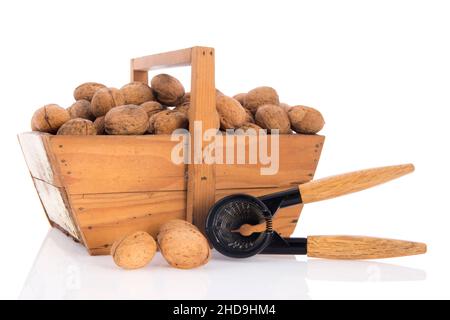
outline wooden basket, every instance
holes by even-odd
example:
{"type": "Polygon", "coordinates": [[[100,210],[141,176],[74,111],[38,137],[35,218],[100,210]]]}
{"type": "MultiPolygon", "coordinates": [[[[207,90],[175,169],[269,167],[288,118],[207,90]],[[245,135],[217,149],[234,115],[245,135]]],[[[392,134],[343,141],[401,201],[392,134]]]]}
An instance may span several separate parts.
{"type": "MultiPolygon", "coordinates": [[[[174,164],[171,160],[171,151],[178,141],[172,141],[170,135],[116,136],[60,136],[34,132],[19,134],[19,139],[29,170],[50,224],[85,245],[91,255],[108,254],[112,243],[121,236],[134,230],[145,230],[156,236],[160,224],[175,218],[187,219],[203,229],[208,210],[216,200],[233,193],[244,193],[260,195],[283,190],[297,184],[307,182],[313,178],[325,137],[318,135],[280,135],[279,170],[276,175],[260,175],[260,168],[266,166],[260,163],[254,164],[174,164]]],[[[192,133],[194,120],[203,120],[203,130],[214,127],[215,90],[214,69],[215,49],[204,47],[194,47],[186,49],[138,58],[131,60],[131,80],[148,83],[148,71],[162,68],[191,65],[191,89],[190,130],[192,133]]],[[[275,228],[284,236],[289,236],[296,226],[302,207],[302,205],[282,209],[274,221],[275,228]]],[[[244,143],[247,150],[250,142],[246,139],[244,143]]]]}

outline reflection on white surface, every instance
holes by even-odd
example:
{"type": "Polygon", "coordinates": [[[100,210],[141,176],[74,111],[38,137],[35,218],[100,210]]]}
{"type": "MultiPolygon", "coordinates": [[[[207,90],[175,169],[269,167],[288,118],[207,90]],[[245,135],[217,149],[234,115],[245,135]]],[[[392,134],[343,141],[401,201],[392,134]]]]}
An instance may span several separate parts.
{"type": "Polygon", "coordinates": [[[20,299],[309,299],[307,282],[311,280],[334,281],[416,281],[425,280],[426,274],[421,270],[402,267],[384,263],[356,261],[334,261],[309,259],[296,260],[294,256],[267,256],[261,255],[245,260],[229,259],[215,253],[211,262],[202,268],[191,270],[180,270],[169,267],[159,253],[155,257],[148,267],[140,270],[127,271],[117,268],[109,256],[95,257],[89,256],[84,247],[72,241],[57,230],[53,229],[49,231],[22,290],[20,299]]]}

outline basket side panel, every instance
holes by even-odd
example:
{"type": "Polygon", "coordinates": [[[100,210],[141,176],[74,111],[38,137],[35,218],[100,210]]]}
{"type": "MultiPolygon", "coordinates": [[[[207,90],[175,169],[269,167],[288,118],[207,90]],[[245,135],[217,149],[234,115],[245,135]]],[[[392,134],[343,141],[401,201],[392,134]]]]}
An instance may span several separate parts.
{"type": "MultiPolygon", "coordinates": [[[[320,156],[324,140],[324,136],[314,135],[279,135],[279,152],[278,171],[272,175],[265,175],[261,174],[261,169],[276,165],[269,163],[264,165],[260,157],[257,164],[237,164],[224,164],[216,165],[216,190],[237,189],[287,187],[309,181],[313,178],[320,156]]],[[[252,147],[259,150],[259,140],[246,141],[246,154],[249,154],[249,148],[252,147]]],[[[224,143],[224,154],[229,154],[229,149],[234,149],[235,156],[238,146],[238,142],[231,146],[224,143]]],[[[272,155],[271,144],[271,136],[268,136],[268,150],[267,154],[272,155]]]]}
{"type": "MultiPolygon", "coordinates": [[[[173,147],[178,143],[170,140],[170,136],[114,137],[110,136],[86,137],[52,136],[49,140],[57,170],[61,175],[61,180],[67,192],[71,208],[89,252],[94,255],[108,254],[112,243],[118,238],[131,231],[144,230],[155,236],[161,224],[173,218],[186,219],[186,165],[177,165],[172,162],[170,157],[173,147]]],[[[279,172],[274,175],[261,175],[260,169],[266,165],[260,163],[252,164],[217,165],[217,187],[215,195],[217,199],[229,194],[242,192],[256,195],[260,195],[283,190],[297,184],[307,182],[313,178],[320,154],[324,138],[320,136],[280,136],[279,172]]],[[[294,230],[302,208],[301,205],[283,209],[278,213],[274,223],[284,236],[289,236],[294,230]]]]}
{"type": "Polygon", "coordinates": [[[161,225],[165,222],[174,219],[186,219],[186,192],[182,191],[172,191],[170,192],[115,193],[107,194],[101,194],[71,195],[70,199],[81,230],[83,232],[86,244],[91,254],[97,255],[102,254],[108,254],[114,241],[128,233],[142,230],[156,236],[161,225]]]}
{"type": "Polygon", "coordinates": [[[46,182],[61,188],[61,184],[58,175],[54,173],[47,151],[47,140],[50,135],[37,132],[28,132],[17,135],[21,146],[24,157],[32,177],[46,182]]]}
{"type": "Polygon", "coordinates": [[[69,212],[70,208],[63,188],[56,187],[39,179],[33,179],[37,191],[47,215],[51,221],[66,231],[72,237],[79,241],[82,239],[80,233],[69,212]]]}
{"type": "Polygon", "coordinates": [[[51,225],[60,229],[67,234],[74,238],[77,242],[82,242],[82,236],[74,219],[71,214],[71,210],[65,190],[61,185],[61,181],[57,169],[54,164],[54,159],[48,142],[51,135],[38,132],[28,132],[17,135],[34,184],[47,217],[51,225]]]}
{"type": "MultiPolygon", "coordinates": [[[[186,219],[186,194],[184,191],[176,192],[149,192],[73,195],[69,196],[87,246],[91,255],[108,255],[114,241],[124,235],[135,231],[144,230],[155,236],[163,223],[173,219],[186,219]]],[[[274,225],[283,236],[288,236],[293,232],[302,207],[302,205],[282,209],[274,220],[274,225]]],[[[227,195],[239,192],[251,194],[257,196],[283,190],[286,188],[260,188],[258,189],[247,189],[237,190],[233,189],[217,191],[216,196],[217,200],[227,195]]]]}
{"type": "MultiPolygon", "coordinates": [[[[52,136],[49,140],[61,177],[62,184],[69,194],[115,193],[159,191],[177,191],[186,190],[186,174],[187,166],[183,164],[175,164],[170,160],[173,149],[179,142],[170,140],[170,136],[113,137],[109,136],[89,137],[52,136]]],[[[305,182],[312,179],[319,159],[324,140],[324,136],[314,135],[283,135],[279,137],[280,146],[278,172],[273,175],[261,175],[261,168],[269,167],[258,159],[257,164],[216,164],[216,190],[251,188],[262,188],[285,187],[305,182]]],[[[236,142],[232,147],[224,144],[222,153],[226,155],[230,148],[234,148],[235,156],[238,147],[236,142]]],[[[252,142],[246,141],[245,146],[247,153],[251,146],[252,142]]]]}
{"type": "Polygon", "coordinates": [[[177,145],[178,141],[171,141],[170,136],[104,136],[92,137],[70,136],[52,136],[49,141],[54,154],[56,164],[59,168],[62,183],[68,194],[82,194],[115,193],[159,191],[178,191],[186,189],[186,181],[185,177],[186,165],[182,164],[174,164],[171,160],[172,149],[177,145]]]}

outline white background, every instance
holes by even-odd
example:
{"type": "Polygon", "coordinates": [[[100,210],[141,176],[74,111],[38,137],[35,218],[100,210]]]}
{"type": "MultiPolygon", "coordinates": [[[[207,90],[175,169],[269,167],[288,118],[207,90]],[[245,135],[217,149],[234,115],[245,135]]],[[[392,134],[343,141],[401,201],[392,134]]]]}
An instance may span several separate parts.
{"type": "MultiPolygon", "coordinates": [[[[448,1],[181,1],[17,1],[0,1],[0,87],[1,103],[0,294],[0,298],[234,298],[449,298],[449,184],[450,46],[450,9],[448,1]],[[237,262],[217,257],[205,268],[189,271],[170,269],[159,256],[147,269],[129,273],[115,269],[109,257],[95,258],[87,256],[84,250],[56,232],[47,233],[49,228],[16,139],[16,134],[28,130],[32,112],[42,105],[54,102],[66,107],[72,103],[72,91],[79,83],[96,80],[118,88],[129,81],[129,58],[195,45],[212,46],[216,49],[216,85],[225,93],[231,95],[262,85],[275,86],[283,102],[315,106],[323,113],[327,124],[322,132],[326,139],[316,177],[384,165],[412,162],[416,165],[416,173],[383,186],[357,194],[305,206],[295,236],[318,234],[356,234],[387,237],[428,242],[429,251],[427,255],[371,263],[318,261],[301,257],[256,258],[237,262]]],[[[172,70],[189,87],[189,70],[172,70]]]]}

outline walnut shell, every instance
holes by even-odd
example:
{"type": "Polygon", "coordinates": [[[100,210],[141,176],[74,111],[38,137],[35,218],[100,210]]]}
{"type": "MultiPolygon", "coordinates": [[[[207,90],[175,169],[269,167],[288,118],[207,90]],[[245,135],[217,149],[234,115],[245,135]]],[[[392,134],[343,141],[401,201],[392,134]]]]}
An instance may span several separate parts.
{"type": "Polygon", "coordinates": [[[256,124],[263,128],[268,130],[270,132],[274,129],[279,129],[279,134],[287,134],[291,133],[290,121],[286,111],[282,107],[275,105],[267,104],[269,105],[264,105],[258,108],[255,116],[256,124]]]}
{"type": "Polygon", "coordinates": [[[177,227],[173,227],[158,235],[158,241],[159,247],[163,256],[170,265],[176,268],[185,269],[192,269],[203,265],[207,263],[211,256],[211,252],[208,241],[201,232],[194,227],[180,225],[177,227]]]}
{"type": "Polygon", "coordinates": [[[241,126],[246,122],[247,118],[247,114],[244,108],[240,104],[237,100],[230,97],[224,96],[216,96],[216,108],[220,118],[220,128],[223,130],[237,128],[241,126]]]}
{"type": "Polygon", "coordinates": [[[97,90],[92,99],[91,104],[91,113],[96,117],[100,117],[105,115],[110,110],[115,107],[120,106],[125,104],[125,99],[121,91],[115,88],[103,88],[98,90],[97,90]]]}
{"type": "Polygon", "coordinates": [[[298,133],[307,134],[315,134],[319,132],[323,127],[325,123],[324,119],[321,113],[317,110],[313,108],[305,106],[295,106],[290,109],[288,113],[291,123],[293,130],[298,133]]]}
{"type": "Polygon", "coordinates": [[[161,111],[164,111],[165,109],[159,102],[155,101],[147,101],[139,106],[145,110],[149,118],[151,118],[151,116],[161,111]]]}
{"type": "Polygon", "coordinates": [[[198,231],[198,228],[194,225],[185,220],[178,219],[174,219],[164,223],[159,229],[157,237],[157,238],[159,242],[160,240],[164,234],[166,232],[173,229],[180,228],[190,228],[194,229],[198,231]]]}
{"type": "Polygon", "coordinates": [[[245,108],[244,109],[246,112],[246,120],[245,122],[251,123],[255,123],[254,115],[253,115],[251,111],[245,108]]]}
{"type": "Polygon", "coordinates": [[[58,105],[54,104],[49,104],[36,110],[32,117],[31,123],[31,127],[33,131],[37,131],[51,133],[53,134],[57,132],[60,127],[66,122],[70,120],[70,116],[68,111],[58,105]]]}
{"type": "Polygon", "coordinates": [[[94,124],[94,125],[96,129],[97,135],[102,135],[106,134],[105,129],[105,117],[103,116],[95,119],[94,124]]]}
{"type": "Polygon", "coordinates": [[[57,132],[57,135],[96,135],[97,131],[92,121],[85,119],[79,118],[75,118],[77,119],[71,119],[61,126],[57,132]]]}
{"type": "Polygon", "coordinates": [[[189,121],[185,114],[174,110],[167,110],[158,113],[154,115],[149,119],[148,123],[147,132],[157,134],[172,134],[173,131],[177,129],[188,129],[189,121]]]}
{"type": "Polygon", "coordinates": [[[102,84],[94,82],[89,82],[79,85],[74,91],[74,96],[75,100],[84,100],[91,101],[96,91],[103,88],[106,88],[106,86],[102,84]]]}
{"type": "Polygon", "coordinates": [[[124,86],[120,89],[123,95],[125,100],[125,104],[141,105],[145,102],[154,100],[154,96],[153,91],[147,84],[140,82],[133,82],[124,86]]]}
{"type": "Polygon", "coordinates": [[[91,109],[90,102],[87,100],[79,100],[74,103],[68,108],[67,109],[71,118],[71,119],[80,118],[86,119],[91,121],[95,120],[95,116],[91,113],[91,109]]]}
{"type": "MultiPolygon", "coordinates": [[[[187,102],[187,104],[183,104],[178,106],[173,109],[175,111],[177,111],[183,113],[189,120],[189,112],[190,106],[187,102]]],[[[220,127],[220,119],[219,115],[217,111],[215,111],[215,115],[214,124],[213,123],[214,128],[219,129],[220,127]]]]}
{"type": "Polygon", "coordinates": [[[179,104],[176,106],[185,105],[183,104],[188,104],[190,103],[190,99],[191,97],[190,92],[186,92],[179,104]]]}
{"type": "Polygon", "coordinates": [[[247,93],[240,93],[233,96],[233,98],[237,100],[242,106],[244,106],[244,102],[246,94],[247,93]]]}
{"type": "MultiPolygon", "coordinates": [[[[259,134],[259,130],[263,130],[264,129],[254,123],[246,122],[248,123],[244,123],[238,130],[242,130],[245,134],[253,134],[257,135],[259,134]]],[[[239,131],[236,132],[239,133],[239,131]]]]}
{"type": "Polygon", "coordinates": [[[125,105],[123,106],[115,107],[108,112],[105,117],[105,130],[108,134],[115,135],[140,135],[145,133],[147,129],[148,125],[148,118],[147,114],[144,109],[139,106],[133,105],[125,105]]]}
{"type": "Polygon", "coordinates": [[[286,103],[280,103],[279,105],[283,108],[284,108],[287,113],[288,111],[293,107],[286,103]]]}
{"type": "Polygon", "coordinates": [[[270,87],[265,86],[259,87],[251,90],[245,95],[244,102],[244,107],[250,110],[254,115],[260,106],[268,104],[275,105],[279,105],[279,97],[275,89],[270,87]]]}
{"type": "Polygon", "coordinates": [[[183,86],[179,80],[167,74],[159,74],[152,78],[151,82],[151,86],[155,94],[157,101],[164,105],[171,106],[175,106],[179,104],[182,100],[185,94],[185,90],[183,86]]]}
{"type": "Polygon", "coordinates": [[[188,117],[189,116],[189,112],[190,104],[188,103],[182,103],[184,104],[180,104],[172,110],[180,112],[184,114],[188,117]]]}
{"type": "Polygon", "coordinates": [[[153,258],[157,250],[156,242],[151,235],[143,231],[139,231],[128,235],[116,241],[111,248],[111,254],[116,265],[124,269],[137,269],[146,266],[153,258]]]}

